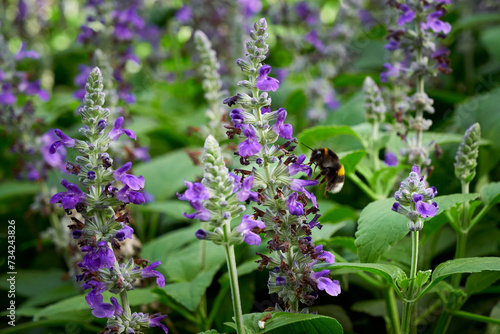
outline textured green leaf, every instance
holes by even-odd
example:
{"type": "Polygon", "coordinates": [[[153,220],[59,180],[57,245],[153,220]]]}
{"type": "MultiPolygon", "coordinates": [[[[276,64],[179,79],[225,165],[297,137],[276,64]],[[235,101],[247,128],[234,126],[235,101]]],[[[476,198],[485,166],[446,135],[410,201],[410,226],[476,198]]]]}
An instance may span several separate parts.
{"type": "Polygon", "coordinates": [[[499,202],[500,200],[500,182],[495,182],[497,183],[492,183],[488,184],[481,188],[480,193],[481,193],[481,197],[483,201],[487,206],[491,206],[499,202]]]}
{"type": "MultiPolygon", "coordinates": [[[[394,199],[390,198],[370,203],[361,213],[356,234],[356,245],[358,248],[358,254],[361,262],[377,262],[380,258],[387,250],[408,233],[407,220],[404,216],[396,213],[391,210],[394,199]]],[[[439,196],[434,199],[437,203],[439,207],[436,217],[446,210],[460,203],[477,198],[479,194],[452,194],[454,195],[439,196]]],[[[432,223],[432,217],[425,224],[432,223]]]]}
{"type": "Polygon", "coordinates": [[[484,29],[480,34],[480,39],[485,48],[487,49],[489,54],[493,61],[497,62],[500,61],[500,26],[495,26],[490,28],[484,29]]]}
{"type": "Polygon", "coordinates": [[[142,252],[142,256],[152,261],[165,261],[169,257],[175,254],[176,251],[197,240],[195,236],[195,231],[199,228],[196,226],[190,226],[190,227],[179,229],[152,240],[144,245],[142,252]]]}
{"type": "MultiPolygon", "coordinates": [[[[307,129],[303,131],[297,136],[300,143],[303,143],[313,148],[323,147],[326,141],[332,138],[343,135],[347,136],[352,137],[354,141],[360,142],[361,140],[359,136],[351,127],[344,125],[332,125],[328,126],[318,126],[307,129]]],[[[308,154],[307,148],[301,146],[303,145],[299,145],[299,149],[304,153],[308,154]]],[[[331,149],[335,151],[335,147],[331,149]]]]}
{"type": "Polygon", "coordinates": [[[183,212],[191,213],[193,210],[187,202],[178,200],[157,201],[135,207],[135,209],[140,211],[147,212],[154,212],[164,214],[169,218],[173,220],[180,221],[187,221],[190,219],[183,217],[183,212]]]}
{"type": "Polygon", "coordinates": [[[346,220],[353,220],[357,219],[357,215],[356,213],[351,207],[338,205],[331,209],[327,211],[321,216],[320,221],[323,223],[335,223],[340,222],[346,220]]]}
{"type": "Polygon", "coordinates": [[[353,273],[360,270],[372,273],[377,275],[382,278],[399,293],[399,289],[396,284],[397,276],[405,273],[399,267],[390,264],[374,263],[349,263],[345,262],[343,263],[336,263],[332,265],[324,267],[332,270],[332,274],[334,275],[338,273],[353,273]]]}
{"type": "Polygon", "coordinates": [[[36,193],[39,189],[38,183],[32,182],[26,182],[11,181],[0,184],[0,198],[4,198],[17,196],[28,195],[32,195],[36,193]]]}
{"type": "Polygon", "coordinates": [[[349,250],[356,254],[357,250],[357,249],[355,245],[355,239],[352,237],[342,236],[338,236],[332,238],[327,241],[327,244],[330,248],[335,247],[341,247],[349,250]]]}
{"type": "Polygon", "coordinates": [[[471,274],[467,279],[465,289],[466,287],[466,293],[469,295],[475,294],[480,292],[487,288],[500,279],[500,272],[494,271],[486,271],[488,272],[475,273],[471,274]]]}
{"type": "Polygon", "coordinates": [[[375,300],[367,300],[354,303],[351,308],[353,311],[365,313],[370,315],[374,317],[383,317],[387,316],[387,309],[386,305],[385,300],[381,299],[375,300]]]}
{"type": "Polygon", "coordinates": [[[500,271],[500,257],[479,257],[477,258],[464,258],[451,260],[440,264],[434,270],[431,278],[431,282],[420,294],[419,298],[423,296],[439,282],[451,275],[461,273],[476,273],[486,271],[500,271]]]}
{"type": "Polygon", "coordinates": [[[371,203],[362,210],[358,223],[358,229],[355,234],[356,238],[356,245],[358,249],[358,255],[361,262],[377,262],[380,258],[387,250],[408,233],[407,220],[404,216],[397,213],[391,210],[394,199],[390,198],[377,201],[371,203]]]}
{"type": "Polygon", "coordinates": [[[355,150],[357,151],[353,151],[339,154],[340,161],[344,166],[346,175],[348,173],[354,172],[358,164],[363,158],[366,154],[366,151],[362,150],[355,150]]]}
{"type": "MultiPolygon", "coordinates": [[[[77,296],[71,297],[50,305],[42,309],[34,315],[34,320],[37,321],[42,318],[51,318],[63,313],[79,311],[88,311],[90,314],[90,309],[85,299],[85,295],[81,295],[77,296]]],[[[145,305],[153,302],[158,299],[158,295],[154,293],[149,289],[145,288],[139,288],[132,291],[128,292],[129,304],[133,306],[145,305]]],[[[117,297],[118,296],[107,291],[103,293],[104,298],[104,302],[109,302],[111,296],[117,297]]]]}
{"type": "Polygon", "coordinates": [[[215,274],[218,271],[219,267],[217,267],[210,270],[199,273],[193,281],[187,282],[168,284],[161,289],[167,294],[186,307],[189,311],[195,311],[197,307],[200,302],[202,297],[205,293],[205,291],[210,285],[215,274]]]}
{"type": "Polygon", "coordinates": [[[295,314],[284,312],[272,312],[272,319],[266,320],[264,329],[259,329],[258,322],[269,313],[263,312],[265,313],[253,313],[244,315],[244,324],[252,333],[259,334],[269,333],[270,334],[302,334],[306,333],[311,334],[340,334],[344,332],[338,321],[333,318],[320,315],[310,314],[295,314]]]}
{"type": "Polygon", "coordinates": [[[363,105],[364,105],[364,96],[362,91],[359,91],[348,100],[341,103],[340,107],[333,112],[328,115],[324,123],[327,124],[334,124],[355,125],[361,123],[365,121],[365,117],[363,105]]]}
{"type": "Polygon", "coordinates": [[[176,192],[181,191],[185,188],[184,184],[184,180],[194,180],[197,176],[202,174],[202,167],[194,165],[192,161],[184,150],[177,150],[154,158],[148,162],[137,165],[134,169],[134,175],[144,175],[147,191],[153,195],[156,200],[164,200],[175,195],[176,192]]]}

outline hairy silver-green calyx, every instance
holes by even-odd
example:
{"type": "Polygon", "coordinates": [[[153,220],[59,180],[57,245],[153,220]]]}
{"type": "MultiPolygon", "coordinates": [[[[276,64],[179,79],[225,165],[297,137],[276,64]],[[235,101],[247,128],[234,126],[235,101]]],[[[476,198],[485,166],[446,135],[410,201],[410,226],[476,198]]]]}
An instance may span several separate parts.
{"type": "Polygon", "coordinates": [[[475,123],[475,124],[468,128],[465,133],[463,141],[460,144],[455,157],[455,175],[462,181],[467,183],[472,181],[475,176],[475,169],[477,165],[477,161],[479,150],[479,145],[481,138],[481,131],[479,123],[475,123]]]}
{"type": "Polygon", "coordinates": [[[234,183],[224,162],[218,142],[212,135],[209,135],[205,142],[203,158],[204,168],[204,173],[202,183],[204,187],[210,192],[210,198],[204,201],[204,207],[210,212],[210,222],[213,226],[218,227],[222,226],[225,221],[229,221],[239,216],[245,210],[244,206],[240,206],[236,197],[233,193],[234,183]]]}
{"type": "Polygon", "coordinates": [[[385,119],[386,107],[379,88],[376,84],[371,77],[366,77],[363,85],[364,97],[365,118],[370,122],[377,122],[382,123],[385,119]]]}
{"type": "Polygon", "coordinates": [[[131,314],[130,319],[128,319],[122,316],[113,316],[109,318],[107,324],[107,328],[117,328],[117,331],[114,331],[114,333],[142,333],[138,331],[142,328],[149,328],[149,324],[150,320],[149,314],[145,314],[141,312],[137,313],[135,312],[131,314]]]}
{"type": "Polygon", "coordinates": [[[141,268],[134,263],[133,259],[130,259],[127,263],[123,263],[119,265],[118,270],[117,267],[99,269],[99,278],[101,282],[106,284],[107,290],[113,293],[117,294],[123,291],[129,291],[134,289],[133,285],[137,280],[142,278],[142,272],[141,268]]]}

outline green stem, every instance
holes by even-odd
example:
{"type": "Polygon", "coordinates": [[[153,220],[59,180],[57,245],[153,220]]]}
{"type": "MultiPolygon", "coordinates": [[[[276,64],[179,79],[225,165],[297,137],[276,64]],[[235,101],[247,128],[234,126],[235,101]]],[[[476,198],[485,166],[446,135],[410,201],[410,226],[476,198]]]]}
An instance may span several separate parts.
{"type": "Polygon", "coordinates": [[[374,201],[378,200],[386,198],[385,197],[375,193],[372,189],[367,186],[355,173],[348,173],[347,176],[368,196],[374,201]]]}
{"type": "Polygon", "coordinates": [[[224,236],[225,244],[224,244],[226,255],[226,260],[228,268],[229,278],[235,319],[237,334],[245,334],[244,328],[240,294],[239,291],[238,278],[236,262],[234,250],[234,245],[230,245],[228,241],[231,233],[229,221],[225,221],[223,225],[224,225],[224,236]]]}
{"type": "Polygon", "coordinates": [[[415,280],[417,272],[418,256],[419,231],[412,231],[412,254],[411,263],[410,278],[410,282],[406,298],[403,302],[402,327],[402,334],[410,334],[410,326],[412,315],[412,311],[415,303],[413,293],[415,280]]]}
{"type": "Polygon", "coordinates": [[[128,299],[127,291],[126,290],[122,290],[124,291],[120,292],[121,305],[124,311],[124,315],[126,319],[131,319],[131,311],[128,299]]]}
{"type": "Polygon", "coordinates": [[[384,298],[386,302],[386,306],[388,315],[390,321],[392,332],[392,333],[397,334],[401,333],[400,332],[400,327],[399,314],[396,301],[394,290],[390,287],[385,287],[383,290],[384,298]]]}
{"type": "Polygon", "coordinates": [[[370,141],[370,152],[371,150],[370,156],[371,158],[374,171],[378,170],[380,166],[379,165],[378,149],[375,149],[376,142],[378,139],[379,128],[379,124],[378,121],[374,121],[372,125],[372,135],[370,141]]]}
{"type": "Polygon", "coordinates": [[[489,323],[497,325],[500,325],[500,319],[497,319],[468,312],[462,311],[454,311],[452,314],[459,317],[475,321],[489,323]]]}
{"type": "MultiPolygon", "coordinates": [[[[456,248],[455,259],[461,258],[465,257],[466,244],[469,227],[468,214],[469,203],[465,202],[463,205],[462,218],[460,225],[460,233],[457,234],[457,243],[456,248]]],[[[457,288],[460,284],[461,278],[461,274],[455,274],[452,278],[452,285],[457,288]]],[[[462,181],[462,194],[469,194],[469,183],[462,181]]]]}

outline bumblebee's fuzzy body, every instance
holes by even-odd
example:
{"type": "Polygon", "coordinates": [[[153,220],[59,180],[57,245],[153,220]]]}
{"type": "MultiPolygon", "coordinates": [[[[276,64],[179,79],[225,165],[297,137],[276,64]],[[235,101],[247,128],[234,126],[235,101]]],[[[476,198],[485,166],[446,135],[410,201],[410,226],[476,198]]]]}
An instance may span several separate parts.
{"type": "Polygon", "coordinates": [[[312,149],[312,153],[310,158],[309,165],[314,165],[319,168],[321,172],[315,179],[319,179],[322,175],[323,177],[320,182],[320,184],[327,183],[325,189],[325,197],[327,191],[333,193],[338,193],[342,189],[345,179],[345,171],[344,167],[340,162],[338,156],[334,152],[327,148],[319,148],[317,149],[312,149]]]}

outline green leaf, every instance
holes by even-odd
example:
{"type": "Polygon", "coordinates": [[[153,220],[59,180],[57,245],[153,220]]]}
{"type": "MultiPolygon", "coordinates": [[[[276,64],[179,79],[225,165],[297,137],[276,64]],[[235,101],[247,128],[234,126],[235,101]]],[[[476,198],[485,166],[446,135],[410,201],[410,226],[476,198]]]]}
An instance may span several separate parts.
{"type": "Polygon", "coordinates": [[[431,270],[428,270],[424,271],[418,271],[417,275],[415,279],[415,284],[417,287],[421,287],[425,284],[426,284],[430,277],[432,272],[431,270]]]}
{"type": "Polygon", "coordinates": [[[0,185],[0,198],[14,197],[15,196],[32,195],[36,193],[39,189],[38,183],[32,182],[25,182],[10,181],[4,182],[0,185]]]}
{"type": "Polygon", "coordinates": [[[493,61],[496,62],[500,61],[500,26],[497,26],[485,29],[480,33],[480,39],[483,45],[488,51],[493,61]]]}
{"type": "MultiPolygon", "coordinates": [[[[90,314],[90,309],[85,299],[85,295],[73,296],[75,297],[68,298],[46,307],[37,312],[34,317],[34,321],[38,321],[42,318],[49,318],[56,317],[61,314],[69,312],[82,311],[88,311],[90,314]]],[[[130,306],[136,306],[149,304],[157,300],[158,296],[149,289],[145,288],[139,288],[128,292],[129,302],[130,306]]],[[[111,296],[118,296],[107,291],[103,293],[104,298],[104,302],[109,302],[111,296]]]]}
{"type": "Polygon", "coordinates": [[[141,205],[134,207],[134,209],[145,212],[152,212],[164,214],[169,218],[176,221],[190,221],[183,216],[183,212],[192,212],[192,208],[187,202],[178,200],[156,201],[149,203],[145,205],[141,205]]]}
{"type": "Polygon", "coordinates": [[[381,299],[375,300],[367,300],[359,302],[354,303],[350,308],[354,311],[368,314],[374,317],[383,317],[387,316],[387,309],[386,305],[385,300],[381,299]]]}
{"type": "Polygon", "coordinates": [[[342,236],[338,236],[332,238],[327,241],[327,244],[330,248],[335,247],[341,247],[349,250],[353,252],[353,253],[357,253],[357,249],[355,245],[355,239],[352,237],[342,236]]]}
{"type": "Polygon", "coordinates": [[[357,151],[346,152],[348,153],[339,154],[340,160],[340,161],[344,166],[346,174],[350,172],[354,172],[356,168],[356,167],[366,154],[366,150],[355,150],[357,151]]]}
{"type": "Polygon", "coordinates": [[[272,318],[265,321],[265,329],[259,329],[258,322],[270,312],[265,313],[253,313],[243,315],[245,327],[249,329],[251,333],[260,334],[268,333],[271,334],[301,334],[305,333],[312,334],[340,334],[344,332],[338,321],[332,318],[320,315],[313,314],[309,314],[281,312],[272,312],[272,318]]]}
{"type": "MultiPolygon", "coordinates": [[[[64,284],[64,276],[66,273],[62,270],[55,269],[39,270],[28,270],[20,269],[17,271],[16,284],[16,293],[22,296],[31,297],[39,294],[43,294],[44,290],[48,290],[55,289],[64,284]],[[39,288],[43,285],[43,289],[39,288]]],[[[9,290],[9,283],[7,280],[11,275],[0,275],[0,289],[5,290],[9,290]]]]}
{"type": "Polygon", "coordinates": [[[480,29],[484,25],[486,25],[497,22],[500,22],[500,14],[492,12],[488,13],[477,13],[461,17],[453,24],[453,28],[451,34],[458,34],[461,30],[468,29],[480,29]]]}
{"type": "Polygon", "coordinates": [[[461,273],[476,273],[486,271],[500,271],[500,257],[480,257],[476,258],[464,258],[451,260],[443,263],[437,266],[432,275],[431,282],[421,293],[418,298],[423,296],[434,286],[441,281],[451,275],[461,273]]]}
{"type": "Polygon", "coordinates": [[[199,227],[195,226],[191,226],[186,228],[176,230],[162,236],[154,239],[144,245],[142,252],[142,256],[152,261],[162,261],[162,263],[169,257],[175,254],[177,250],[191,243],[196,240],[195,233],[199,227]]]}
{"type": "Polygon", "coordinates": [[[169,284],[161,288],[164,292],[191,311],[195,311],[200,302],[202,297],[205,293],[205,291],[210,285],[215,274],[219,270],[219,266],[210,270],[199,273],[194,280],[190,282],[186,282],[169,284]]]}
{"type": "Polygon", "coordinates": [[[161,201],[174,196],[176,192],[180,191],[185,188],[184,184],[184,180],[194,180],[197,176],[202,174],[202,167],[194,165],[192,161],[184,150],[176,150],[154,158],[148,162],[136,166],[134,172],[137,175],[143,175],[145,179],[147,191],[153,195],[155,199],[161,201]]]}
{"type": "Polygon", "coordinates": [[[348,206],[339,205],[327,211],[321,216],[320,221],[323,223],[336,223],[347,220],[355,220],[358,218],[356,212],[352,208],[348,206]]]}
{"type": "Polygon", "coordinates": [[[471,194],[456,194],[440,196],[434,198],[434,200],[438,205],[438,209],[436,214],[437,215],[425,222],[427,223],[431,222],[435,217],[455,206],[475,199],[479,197],[479,193],[473,193],[471,194]]]}
{"type": "Polygon", "coordinates": [[[497,183],[492,183],[488,184],[481,188],[480,192],[482,201],[488,206],[492,206],[499,202],[500,202],[500,182],[495,182],[497,183]]]}
{"type": "Polygon", "coordinates": [[[324,267],[332,270],[332,274],[335,275],[338,273],[352,273],[357,271],[355,270],[360,270],[372,273],[377,275],[382,278],[399,293],[399,289],[396,284],[397,279],[401,275],[405,275],[403,271],[398,267],[394,265],[389,264],[363,263],[349,263],[345,262],[341,263],[340,262],[329,266],[324,267]]]}
{"type": "MultiPolygon", "coordinates": [[[[343,135],[351,137],[355,141],[360,143],[361,139],[355,131],[351,129],[351,127],[343,125],[332,125],[328,126],[318,126],[307,129],[303,131],[297,136],[299,143],[303,143],[313,148],[325,147],[325,142],[335,137],[343,135]]],[[[297,148],[299,148],[301,152],[307,153],[307,149],[301,145],[297,148]]],[[[335,151],[335,147],[333,150],[335,151]]]]}
{"type": "Polygon", "coordinates": [[[358,249],[358,255],[361,262],[369,262],[373,263],[378,261],[385,252],[398,241],[404,237],[408,233],[407,220],[404,216],[395,212],[391,209],[395,200],[391,198],[377,201],[371,203],[362,210],[358,223],[358,229],[355,234],[356,240],[355,244],[358,249]]]}
{"type": "Polygon", "coordinates": [[[468,295],[476,294],[491,286],[494,283],[500,279],[500,272],[494,271],[487,271],[489,272],[474,273],[470,275],[467,279],[465,288],[468,295]]]}
{"type": "Polygon", "coordinates": [[[327,124],[334,124],[355,125],[361,123],[365,121],[364,107],[364,95],[362,91],[360,91],[347,100],[346,102],[342,102],[339,108],[335,110],[335,112],[329,114],[326,119],[324,123],[327,124]]]}

